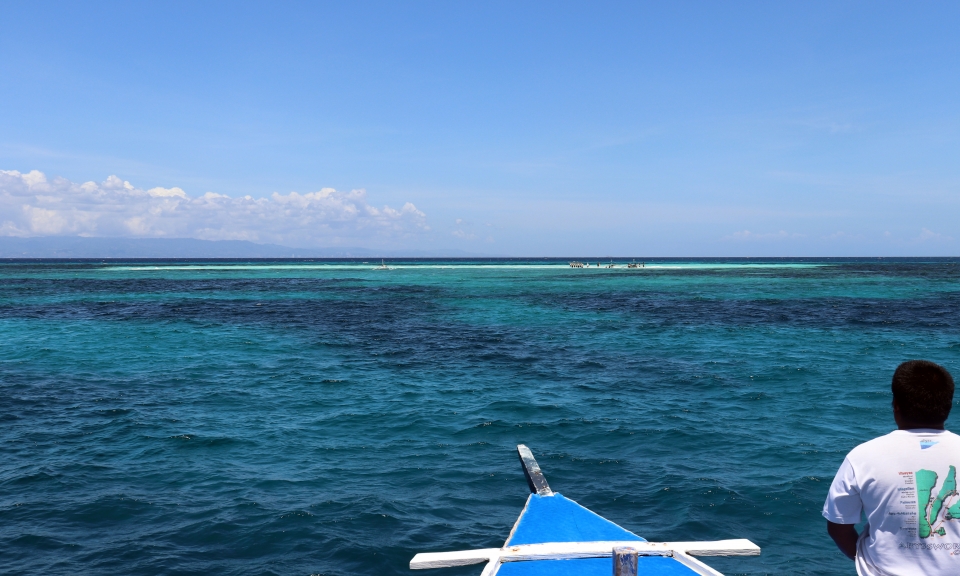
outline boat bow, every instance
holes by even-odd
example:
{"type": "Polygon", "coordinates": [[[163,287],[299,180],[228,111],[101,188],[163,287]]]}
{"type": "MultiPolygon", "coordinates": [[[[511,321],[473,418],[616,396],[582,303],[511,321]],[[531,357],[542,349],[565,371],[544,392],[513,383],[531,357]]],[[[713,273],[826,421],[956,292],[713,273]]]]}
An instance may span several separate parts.
{"type": "Polygon", "coordinates": [[[582,576],[611,575],[614,553],[625,549],[636,558],[635,570],[639,567],[640,573],[668,576],[700,575],[723,576],[693,556],[754,556],[760,554],[760,548],[749,540],[743,539],[697,542],[650,542],[551,490],[531,451],[524,445],[518,445],[517,450],[531,493],[506,542],[503,547],[461,551],[417,554],[411,561],[410,569],[442,568],[487,563],[480,576],[559,576],[569,574],[582,576]]]}

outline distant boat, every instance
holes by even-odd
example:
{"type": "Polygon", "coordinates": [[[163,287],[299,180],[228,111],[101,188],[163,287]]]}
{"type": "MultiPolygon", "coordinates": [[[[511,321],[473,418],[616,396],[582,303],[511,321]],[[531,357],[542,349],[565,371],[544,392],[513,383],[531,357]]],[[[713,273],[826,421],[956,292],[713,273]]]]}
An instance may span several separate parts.
{"type": "Polygon", "coordinates": [[[568,264],[572,268],[584,268],[585,266],[583,262],[577,261],[573,261],[568,264]]]}
{"type": "Polygon", "coordinates": [[[385,264],[385,260],[382,259],[381,265],[374,268],[372,269],[375,270],[393,270],[393,268],[389,267],[385,264]]]}
{"type": "Polygon", "coordinates": [[[745,539],[699,542],[649,542],[551,490],[530,450],[522,443],[517,450],[531,493],[503,548],[417,554],[410,562],[410,569],[442,568],[487,563],[480,576],[530,576],[575,574],[579,576],[619,576],[653,574],[668,576],[724,576],[693,556],[754,556],[760,554],[760,547],[745,539]]]}

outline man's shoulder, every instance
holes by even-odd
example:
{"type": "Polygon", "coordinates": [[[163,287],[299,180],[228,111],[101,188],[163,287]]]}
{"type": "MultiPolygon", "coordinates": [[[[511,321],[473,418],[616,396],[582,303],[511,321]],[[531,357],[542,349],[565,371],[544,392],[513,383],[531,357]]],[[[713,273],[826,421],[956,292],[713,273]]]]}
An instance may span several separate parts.
{"type": "Polygon", "coordinates": [[[887,434],[869,440],[858,445],[851,450],[848,455],[848,459],[854,459],[858,457],[867,456],[876,452],[888,449],[891,445],[900,442],[896,430],[887,434]]]}
{"type": "Polygon", "coordinates": [[[895,430],[889,433],[860,444],[850,451],[847,457],[850,460],[857,460],[865,458],[882,457],[895,453],[898,449],[905,448],[914,444],[920,445],[926,441],[941,442],[960,448],[960,436],[948,430],[938,431],[934,433],[915,433],[911,431],[895,430]]]}

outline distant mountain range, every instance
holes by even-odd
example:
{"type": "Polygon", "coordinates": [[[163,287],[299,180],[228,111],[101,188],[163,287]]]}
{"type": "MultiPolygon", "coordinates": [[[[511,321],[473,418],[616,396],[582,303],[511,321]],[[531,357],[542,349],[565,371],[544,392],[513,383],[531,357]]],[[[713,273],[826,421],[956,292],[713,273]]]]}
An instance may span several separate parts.
{"type": "Polygon", "coordinates": [[[271,244],[262,244],[235,240],[213,241],[184,238],[115,238],[93,237],[38,237],[34,238],[0,237],[0,258],[364,258],[387,257],[480,257],[489,255],[455,250],[390,250],[353,247],[309,248],[294,248],[271,244]]]}

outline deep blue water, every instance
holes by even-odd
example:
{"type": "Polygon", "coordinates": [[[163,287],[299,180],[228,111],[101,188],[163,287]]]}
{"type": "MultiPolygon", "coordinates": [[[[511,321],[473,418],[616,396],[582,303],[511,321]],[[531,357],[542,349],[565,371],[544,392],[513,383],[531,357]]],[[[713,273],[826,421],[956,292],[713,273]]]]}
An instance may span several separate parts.
{"type": "MultiPolygon", "coordinates": [[[[826,537],[820,511],[829,482],[850,447],[891,430],[889,379],[897,363],[909,358],[929,358],[960,375],[960,259],[651,261],[645,269],[571,269],[559,261],[394,261],[392,271],[372,271],[373,262],[266,261],[0,262],[0,567],[4,574],[405,574],[414,552],[501,546],[528,493],[513,447],[529,444],[554,489],[650,540],[749,538],[764,548],[760,558],[708,560],[718,570],[731,574],[854,574],[853,568],[826,537]]],[[[479,574],[479,567],[429,572],[438,576],[479,574]]]]}

